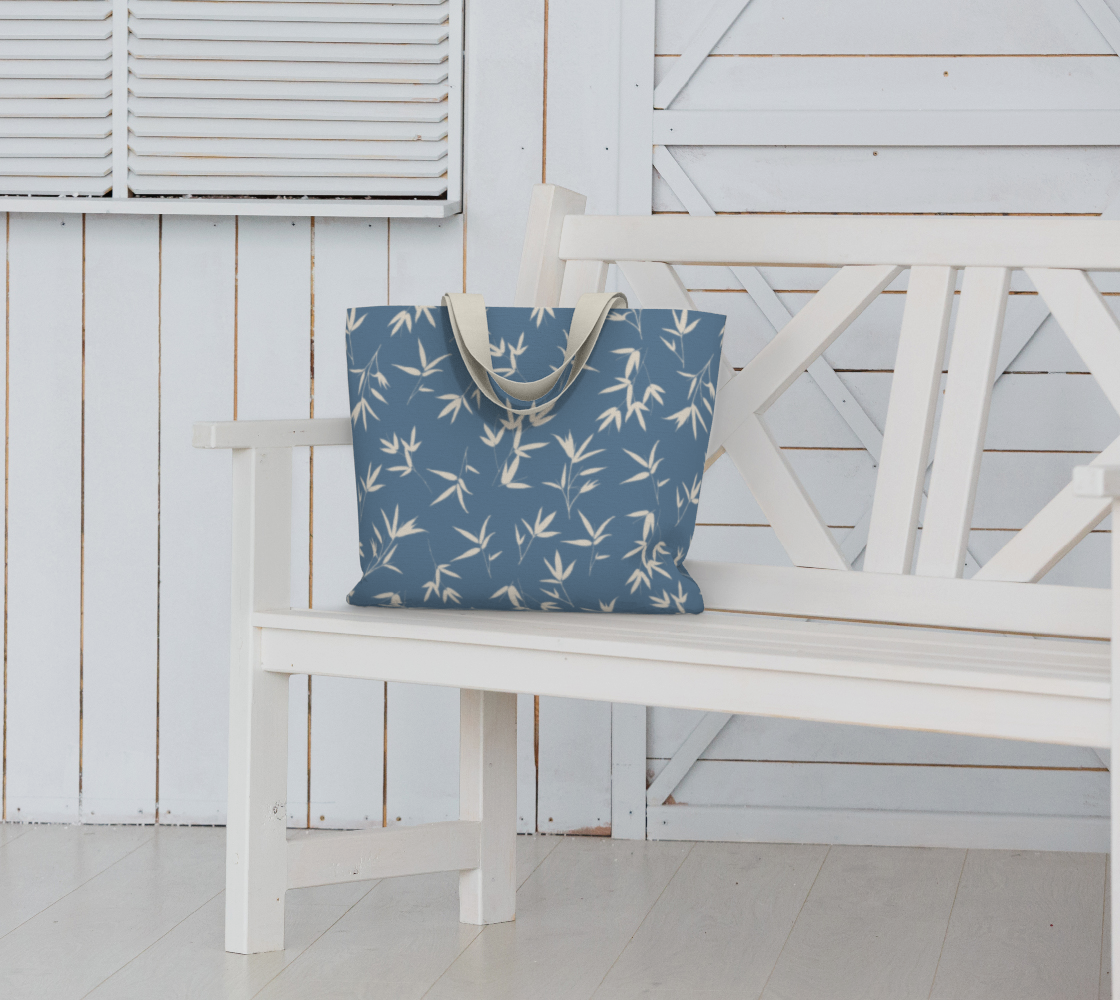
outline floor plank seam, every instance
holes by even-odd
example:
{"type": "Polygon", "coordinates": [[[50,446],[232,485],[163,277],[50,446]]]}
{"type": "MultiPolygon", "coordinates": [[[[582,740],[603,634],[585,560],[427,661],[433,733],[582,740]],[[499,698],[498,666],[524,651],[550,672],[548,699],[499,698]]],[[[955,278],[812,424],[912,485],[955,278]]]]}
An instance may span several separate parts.
{"type": "Polygon", "coordinates": [[[281,968],[273,977],[268,980],[253,994],[251,999],[259,996],[274,982],[299,962],[304,959],[320,940],[335,926],[343,919],[379,885],[385,880],[377,879],[370,885],[369,889],[358,898],[333,921],[288,963],[281,968]]]}
{"type": "Polygon", "coordinates": [[[150,843],[154,836],[154,827],[152,835],[138,843],[135,847],[107,866],[92,874],[80,883],[27,917],[19,923],[0,935],[0,941],[12,934],[29,921],[34,919],[47,910],[56,905],[95,879],[109,871],[118,864],[125,860],[142,847],[150,843]]]}
{"type": "Polygon", "coordinates": [[[1106,854],[1104,866],[1105,872],[1104,883],[1102,891],[1101,943],[1101,953],[1098,964],[1098,997],[1102,997],[1105,947],[1111,948],[1110,936],[1105,935],[1106,922],[1108,914],[1110,882],[1110,855],[1106,854]]]}
{"type": "Polygon", "coordinates": [[[965,849],[964,855],[949,913],[947,918],[937,962],[934,969],[927,998],[932,997],[942,957],[958,895],[964,869],[967,863],[969,850],[965,849]]]}
{"type": "Polygon", "coordinates": [[[187,914],[163,934],[158,937],[111,972],[103,979],[81,996],[82,1000],[91,995],[102,986],[125,969],[175,930],[184,922],[210,903],[225,891],[220,889],[215,895],[210,897],[194,910],[187,914]]]}
{"type": "Polygon", "coordinates": [[[682,867],[696,847],[696,842],[692,842],[677,866],[665,884],[630,935],[590,996],[588,1000],[594,1000],[595,995],[599,992],[608,977],[626,951],[680,871],[682,867]]]}
{"type": "Polygon", "coordinates": [[[831,852],[831,845],[827,845],[827,848],[816,873],[807,890],[797,914],[791,923],[785,939],[778,953],[756,1000],[761,1000],[765,993],[793,932],[824,866],[831,852]]]}
{"type": "MultiPolygon", "coordinates": [[[[549,857],[559,844],[561,837],[554,837],[555,842],[541,858],[518,884],[517,889],[519,890],[538,869],[543,862],[549,857]]],[[[527,836],[537,837],[548,836],[550,835],[530,834],[527,836]]]]}

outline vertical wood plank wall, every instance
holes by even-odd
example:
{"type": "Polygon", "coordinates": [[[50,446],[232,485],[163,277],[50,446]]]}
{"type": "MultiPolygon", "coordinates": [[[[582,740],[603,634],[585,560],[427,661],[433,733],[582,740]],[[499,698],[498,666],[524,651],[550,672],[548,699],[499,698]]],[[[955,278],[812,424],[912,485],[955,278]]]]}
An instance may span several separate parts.
{"type": "MultiPolygon", "coordinates": [[[[435,303],[445,290],[466,289],[506,303],[513,293],[530,185],[545,179],[586,193],[590,213],[619,211],[620,72],[626,19],[649,0],[469,0],[466,19],[465,214],[448,220],[401,220],[1,215],[5,269],[6,532],[3,817],[15,821],[222,823],[225,813],[230,471],[228,456],[192,450],[189,425],[197,419],[339,416],[348,412],[342,322],[348,305],[435,303]]],[[[949,107],[1041,106],[1073,93],[1093,108],[1113,99],[1120,63],[1074,0],[937,0],[920,8],[877,0],[830,6],[804,0],[753,0],[673,107],[823,107],[914,106],[934,94],[949,107]],[[858,58],[861,75],[840,72],[858,58]]],[[[1107,816],[1107,776],[1092,751],[736,717],[676,789],[674,801],[700,804],[1107,816]]],[[[717,211],[1099,213],[1120,191],[1120,157],[1114,148],[674,148],[679,163],[717,211]]],[[[455,691],[297,676],[291,680],[289,825],[334,827],[423,822],[457,815],[458,702],[455,691]]],[[[1068,479],[1069,469],[1120,433],[1120,423],[1051,318],[996,387],[971,545],[986,558],[1068,479]]],[[[526,696],[519,699],[519,827],[524,831],[609,833],[611,824],[611,706],[526,696]]],[[[292,603],[337,605],[358,575],[350,454],[323,448],[295,455],[292,603]]],[[[874,466],[826,400],[805,378],[773,410],[772,428],[830,524],[840,535],[857,520],[874,487],[874,466]]],[[[903,287],[888,290],[831,349],[827,358],[876,421],[885,416],[903,287]]],[[[707,478],[695,553],[782,561],[775,539],[739,478],[719,462],[707,478]]],[[[684,276],[699,305],[729,315],[727,350],[738,367],[766,341],[766,320],[725,269],[688,268],[684,276]]],[[[657,0],[656,78],[664,76],[715,0],[657,0]]],[[[697,722],[689,712],[649,711],[647,775],[657,774],[697,722]]],[[[1054,570],[1055,578],[1101,584],[1107,579],[1107,538],[1099,531],[1054,570]]],[[[766,271],[786,307],[796,311],[829,275],[825,270],[766,271]]],[[[674,194],[655,176],[653,211],[681,212],[674,194]]],[[[1008,323],[1019,322],[1034,289],[1016,284],[1008,323]]]]}

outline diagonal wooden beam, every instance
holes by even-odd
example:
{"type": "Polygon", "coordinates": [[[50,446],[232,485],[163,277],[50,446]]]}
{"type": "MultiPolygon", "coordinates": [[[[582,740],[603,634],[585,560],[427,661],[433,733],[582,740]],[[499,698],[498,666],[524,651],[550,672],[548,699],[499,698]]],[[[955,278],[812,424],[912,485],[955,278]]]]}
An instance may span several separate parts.
{"type": "Polygon", "coordinates": [[[1114,51],[1120,54],[1120,21],[1111,9],[1105,0],[1078,0],[1079,5],[1094,24],[1114,51]]]}
{"type": "Polygon", "coordinates": [[[653,106],[657,109],[667,109],[751,0],[717,0],[700,27],[690,41],[672,69],[655,89],[653,106]]]}
{"type": "Polygon", "coordinates": [[[698,723],[647,790],[647,806],[662,806],[694,764],[732,717],[731,713],[708,712],[703,715],[698,723]]]}

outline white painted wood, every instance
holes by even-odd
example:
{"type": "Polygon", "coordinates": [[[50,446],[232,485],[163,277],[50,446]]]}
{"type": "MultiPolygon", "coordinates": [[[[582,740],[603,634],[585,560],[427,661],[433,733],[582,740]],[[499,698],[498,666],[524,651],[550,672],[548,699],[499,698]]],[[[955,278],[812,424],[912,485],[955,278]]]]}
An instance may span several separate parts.
{"type": "Polygon", "coordinates": [[[1069,854],[983,851],[970,851],[964,865],[930,996],[939,1000],[976,994],[981,983],[985,995],[993,998],[1028,997],[1097,998],[1100,977],[1101,923],[1105,854],[1069,854]]]}
{"type": "MultiPolygon", "coordinates": [[[[310,825],[320,827],[379,827],[383,822],[384,730],[384,684],[320,677],[313,680],[310,767],[311,798],[310,825]]],[[[338,421],[340,435],[349,440],[349,407],[345,337],[345,311],[356,306],[386,304],[387,225],[379,220],[315,219],[313,272],[314,400],[316,423],[338,421]]],[[[317,447],[313,448],[313,542],[311,563],[313,607],[339,607],[360,575],[357,513],[353,490],[354,475],[353,456],[349,448],[317,447]]]]}
{"type": "Polygon", "coordinates": [[[1005,311],[1011,271],[1005,268],[970,268],[965,271],[962,299],[949,358],[949,376],[934,460],[934,466],[916,571],[923,576],[958,577],[962,574],[987,423],[999,343],[1005,311]]]}
{"type": "Polygon", "coordinates": [[[477,822],[454,821],[396,829],[314,833],[301,831],[287,839],[287,889],[447,870],[478,868],[481,824],[477,822]]]}
{"type": "MultiPolygon", "coordinates": [[[[221,891],[221,830],[164,829],[145,837],[145,842],[116,863],[20,925],[0,940],[0,984],[8,996],[43,994],[44,985],[58,996],[84,996],[221,891]]],[[[94,835],[100,837],[111,832],[100,828],[94,835]]]]}
{"type": "Polygon", "coordinates": [[[755,848],[716,844],[696,844],[595,994],[605,1000],[620,1000],[648,993],[681,996],[698,994],[759,996],[790,932],[828,849],[820,846],[763,845],[755,848]]]}
{"type": "Polygon", "coordinates": [[[700,756],[731,719],[730,713],[708,712],[700,720],[647,790],[646,801],[649,806],[661,806],[672,793],[700,756]]]}
{"type": "Polygon", "coordinates": [[[1078,0],[1079,5],[1113,50],[1120,53],[1120,22],[1113,11],[1104,0],[1078,0]]]}
{"type": "Polygon", "coordinates": [[[1043,585],[1028,587],[1001,581],[969,581],[869,573],[836,575],[823,571],[803,572],[789,567],[689,561],[689,571],[709,595],[709,608],[757,613],[918,624],[948,628],[990,628],[1008,632],[1073,635],[1088,638],[1104,639],[1109,631],[1108,599],[1103,589],[1043,585]]]}
{"type": "Polygon", "coordinates": [[[460,921],[469,924],[491,924],[514,920],[516,885],[516,697],[512,694],[464,689],[460,693],[461,711],[460,734],[460,820],[479,823],[479,860],[477,866],[460,873],[460,921]]]}
{"type": "MultiPolygon", "coordinates": [[[[899,266],[845,267],[806,305],[723,391],[722,419],[713,425],[708,450],[711,455],[749,415],[764,413],[808,366],[819,357],[900,271],[899,266]]],[[[698,226],[721,219],[692,219],[698,226]]]]}
{"type": "Polygon", "coordinates": [[[222,948],[222,899],[220,895],[205,904],[104,981],[89,996],[101,1000],[140,1000],[152,990],[152,983],[164,977],[175,979],[163,990],[170,997],[181,1000],[222,990],[231,1000],[254,997],[289,966],[305,955],[308,948],[352,909],[378,882],[319,887],[291,892],[289,900],[285,951],[256,956],[249,961],[230,959],[222,948]]]}
{"type": "Polygon", "coordinates": [[[575,699],[590,697],[587,691],[556,691],[552,685],[514,685],[540,694],[537,802],[537,829],[539,833],[567,833],[606,836],[610,833],[612,800],[611,783],[611,706],[605,701],[640,701],[640,696],[619,693],[619,697],[584,704],[575,699]],[[559,694],[565,697],[548,697],[559,694]]]}
{"type": "Polygon", "coordinates": [[[889,409],[864,562],[864,571],[902,574],[910,571],[938,394],[956,272],[950,268],[917,268],[911,273],[895,371],[892,381],[889,409]]]}
{"type": "Polygon", "coordinates": [[[229,794],[226,821],[226,950],[244,955],[284,949],[284,899],[286,887],[286,819],[288,684],[286,677],[266,673],[262,670],[260,632],[251,622],[252,611],[289,600],[291,515],[289,499],[292,467],[290,450],[236,452],[233,459],[234,492],[230,691],[229,794]]]}
{"type": "MultiPolygon", "coordinates": [[[[384,731],[386,762],[386,820],[392,825],[400,815],[401,822],[418,823],[455,819],[455,799],[458,786],[459,734],[460,705],[453,685],[440,691],[429,687],[388,684],[385,688],[387,724],[384,731]]],[[[437,222],[426,220],[390,223],[389,231],[388,303],[437,305],[445,292],[464,288],[464,218],[458,218],[437,222]]]]}
{"type": "Polygon", "coordinates": [[[641,308],[656,309],[695,309],[696,305],[673,268],[663,263],[644,261],[620,261],[619,269],[639,299],[641,308]]]}
{"type": "MultiPolygon", "coordinates": [[[[1113,640],[1111,647],[1111,690],[1116,690],[1120,674],[1120,645],[1116,641],[1115,623],[1120,620],[1120,532],[1113,532],[1111,540],[1112,574],[1112,609],[1114,625],[1113,640]]],[[[1111,892],[1109,904],[1110,936],[1110,971],[1120,967],[1120,893],[1111,892]]],[[[1110,856],[1120,856],[1120,824],[1113,822],[1110,829],[1110,856]]],[[[1110,768],[1110,801],[1120,801],[1120,771],[1110,768]]],[[[1120,730],[1120,698],[1111,701],[1111,725],[1113,734],[1120,730]]],[[[1113,498],[1112,511],[1113,518],[1120,517],[1120,500],[1113,498]]],[[[1113,979],[1111,991],[1114,995],[1118,991],[1113,979]]]]}
{"type": "Polygon", "coordinates": [[[574,308],[582,294],[586,292],[601,292],[605,290],[608,268],[606,262],[594,261],[573,261],[564,267],[564,278],[557,305],[564,308],[574,308]]]}
{"type": "Polygon", "coordinates": [[[937,968],[941,941],[952,912],[955,890],[965,858],[964,851],[928,851],[904,848],[876,851],[855,847],[833,847],[827,855],[761,997],[767,1000],[784,996],[850,998],[876,995],[922,999],[928,995],[937,968]]]}
{"type": "Polygon", "coordinates": [[[531,834],[536,832],[537,802],[536,729],[536,698],[528,694],[517,694],[517,834],[531,834]]]}
{"type": "Polygon", "coordinates": [[[192,449],[189,428],[200,417],[227,419],[233,417],[234,383],[235,224],[233,219],[166,217],[162,228],[160,444],[160,623],[159,809],[161,823],[224,823],[226,802],[229,611],[227,599],[231,557],[230,514],[231,465],[227,458],[192,449]]]}
{"type": "Polygon", "coordinates": [[[1062,269],[1029,269],[1027,274],[1052,312],[1055,318],[1115,409],[1120,410],[1120,352],[1115,343],[1120,326],[1088,275],[1082,272],[1062,269]]]}
{"type": "Polygon", "coordinates": [[[1120,130],[1120,114],[1110,110],[912,110],[848,110],[656,111],[653,115],[653,141],[658,144],[682,146],[708,146],[921,147],[1106,146],[1116,145],[1120,130]]]}
{"type": "Polygon", "coordinates": [[[12,213],[8,222],[8,460],[6,816],[8,820],[77,822],[79,818],[79,744],[81,565],[82,218],[75,215],[40,217],[12,213]]]}
{"type": "MultiPolygon", "coordinates": [[[[618,165],[618,191],[616,211],[621,215],[647,216],[652,210],[652,165],[653,141],[655,0],[624,0],[621,8],[620,39],[618,165]]],[[[648,259],[643,252],[623,255],[622,259],[648,259]]]]}
{"type": "MultiPolygon", "coordinates": [[[[822,10],[810,0],[794,0],[777,18],[765,7],[750,8],[716,48],[717,54],[836,54],[857,52],[880,55],[952,53],[957,55],[1091,52],[1108,53],[1112,51],[1088,18],[1066,0],[1029,0],[1025,3],[1008,0],[989,0],[979,6],[958,0],[940,0],[916,11],[900,9],[886,0],[866,0],[856,11],[822,10]]],[[[665,0],[659,9],[657,52],[679,53],[695,27],[695,7],[687,0],[665,0]]]]}
{"type": "MultiPolygon", "coordinates": [[[[838,547],[836,541],[761,418],[751,414],[721,444],[733,461],[794,565],[834,570],[848,570],[850,566],[838,547]]],[[[716,420],[728,410],[716,410],[716,420]]],[[[731,380],[728,389],[738,381],[731,380]]]]}
{"type": "Polygon", "coordinates": [[[628,260],[653,259],[673,263],[702,263],[871,265],[883,259],[903,261],[910,265],[1079,268],[1106,271],[1120,270],[1120,252],[1115,249],[1115,222],[1096,219],[1054,218],[884,218],[764,215],[700,219],[672,216],[627,219],[624,225],[600,216],[572,216],[565,221],[559,252],[561,259],[628,260]]]}
{"type": "Polygon", "coordinates": [[[747,6],[751,0],[721,0],[711,8],[682,52],[679,60],[658,85],[653,95],[653,107],[659,109],[668,108],[696,71],[747,6]]]}
{"type": "Polygon", "coordinates": [[[561,286],[565,276],[565,266],[557,255],[564,221],[569,214],[582,214],[586,203],[586,197],[558,186],[541,184],[533,187],[525,230],[524,243],[513,304],[524,306],[549,306],[559,303],[561,286]]]}
{"type": "Polygon", "coordinates": [[[450,998],[577,996],[591,996],[689,852],[690,845],[645,845],[600,838],[564,838],[520,889],[518,919],[509,927],[483,930],[484,947],[466,948],[428,993],[435,1000],[450,998]],[[576,914],[586,914],[586,901],[595,896],[599,919],[593,924],[579,919],[576,914]],[[626,863],[640,851],[643,863],[639,866],[626,863]]]}
{"type": "Polygon", "coordinates": [[[315,419],[269,420],[246,420],[200,423],[194,424],[192,444],[197,448],[262,448],[348,445],[352,443],[350,422],[348,417],[320,417],[315,419]]]}
{"type": "MultiPolygon", "coordinates": [[[[618,625],[609,626],[610,639],[574,639],[569,629],[519,615],[518,625],[488,627],[480,611],[465,622],[440,624],[442,618],[429,619],[422,639],[415,632],[420,612],[411,611],[403,639],[389,611],[374,617],[294,611],[254,615],[254,622],[265,629],[263,645],[266,668],[286,673],[322,670],[336,676],[369,677],[374,671],[390,680],[406,675],[420,683],[443,684],[454,678],[493,690],[538,690],[544,695],[616,701],[625,696],[653,705],[758,714],[1098,746],[1109,745],[1104,652],[1097,644],[979,635],[961,641],[938,630],[922,633],[910,650],[875,626],[807,622],[755,624],[739,616],[705,615],[706,624],[674,622],[623,634],[618,625]],[[728,629],[727,645],[712,645],[712,628],[728,629]],[[457,662],[448,664],[444,648],[448,640],[457,646],[457,662]],[[373,649],[379,650],[383,662],[374,666],[373,649]],[[407,667],[390,662],[399,656],[407,667]]],[[[540,784],[540,826],[547,821],[546,783],[540,784]]],[[[549,765],[542,726],[541,770],[549,765]]]]}
{"type": "MultiPolygon", "coordinates": [[[[462,211],[461,201],[350,199],[318,199],[311,201],[225,198],[188,199],[175,197],[151,198],[140,199],[83,201],[81,206],[84,214],[128,214],[149,215],[157,211],[160,215],[209,216],[296,216],[398,218],[447,218],[462,211]]],[[[60,210],[57,197],[41,198],[0,196],[0,210],[34,213],[56,213],[60,210]]]]}
{"type": "Polygon", "coordinates": [[[0,921],[0,934],[5,935],[27,920],[66,896],[121,860],[153,836],[152,827],[103,827],[96,830],[75,825],[44,824],[9,827],[23,835],[5,842],[0,853],[0,886],[4,895],[5,905],[0,921]]]}
{"type": "MultiPolygon", "coordinates": [[[[974,579],[1006,580],[1016,582],[1037,582],[1108,515],[1110,506],[1107,496],[1089,495],[1079,467],[1074,469],[1074,481],[1066,486],[975,575],[974,579]]],[[[1120,441],[1116,441],[1094,459],[1088,468],[1097,473],[1105,471],[1101,467],[1120,459],[1120,441]]]]}
{"type": "Polygon", "coordinates": [[[156,806],[156,747],[159,533],[159,383],[160,341],[159,312],[159,220],[151,215],[125,218],[86,218],[84,571],[82,809],[85,822],[154,822],[156,806]]]}
{"type": "Polygon", "coordinates": [[[612,704],[611,709],[611,751],[612,755],[611,776],[611,836],[616,839],[645,840],[646,777],[645,772],[646,748],[646,708],[640,705],[612,704]]]}

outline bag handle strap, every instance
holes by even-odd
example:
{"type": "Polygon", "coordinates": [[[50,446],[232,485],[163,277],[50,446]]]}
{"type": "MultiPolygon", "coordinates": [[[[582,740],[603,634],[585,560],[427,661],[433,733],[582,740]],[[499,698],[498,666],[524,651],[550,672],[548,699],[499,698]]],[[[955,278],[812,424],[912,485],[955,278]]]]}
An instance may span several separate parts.
{"type": "Polygon", "coordinates": [[[475,294],[448,294],[443,295],[442,305],[446,307],[454,337],[468,372],[478,388],[491,401],[511,412],[529,412],[535,402],[552,390],[568,368],[568,378],[552,403],[571,387],[590,355],[611,309],[628,307],[626,297],[620,293],[588,293],[581,296],[573,312],[565,354],[561,365],[546,377],[530,382],[514,381],[498,375],[493,369],[489,333],[483,296],[475,294]],[[516,400],[530,403],[529,407],[516,407],[496,395],[493,383],[516,400]]]}

